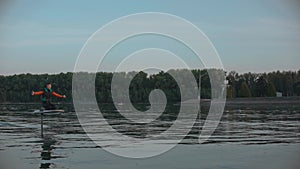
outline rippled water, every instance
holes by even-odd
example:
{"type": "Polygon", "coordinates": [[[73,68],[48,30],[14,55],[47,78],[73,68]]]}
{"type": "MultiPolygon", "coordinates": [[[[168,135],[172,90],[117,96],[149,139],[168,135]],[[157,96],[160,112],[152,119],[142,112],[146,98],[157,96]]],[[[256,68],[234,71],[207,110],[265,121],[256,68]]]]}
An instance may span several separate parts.
{"type": "MultiPolygon", "coordinates": [[[[246,162],[242,164],[232,162],[228,164],[228,160],[244,157],[239,153],[243,153],[245,158],[254,158],[243,160],[255,163],[260,159],[256,159],[259,155],[266,154],[287,153],[287,156],[296,157],[300,157],[300,105],[296,104],[245,104],[241,103],[237,104],[232,103],[227,106],[218,127],[214,133],[205,144],[198,144],[197,140],[207,113],[208,106],[202,108],[202,112],[194,127],[180,144],[178,149],[185,147],[188,153],[195,152],[200,159],[189,160],[194,158],[195,154],[190,154],[190,159],[183,154],[184,150],[178,151],[174,150],[174,159],[181,155],[186,158],[186,164],[170,167],[174,163],[171,158],[168,164],[168,154],[161,157],[167,159],[162,162],[163,168],[199,168],[195,164],[202,160],[207,162],[201,166],[208,168],[254,168],[248,166],[246,162]],[[229,152],[238,152],[238,153],[230,154],[233,159],[226,159],[229,152]],[[248,154],[255,150],[256,154],[248,154]],[[217,160],[215,153],[219,154],[217,160]],[[221,154],[227,152],[222,156],[221,154]]],[[[28,109],[33,109],[39,105],[1,105],[0,118],[0,151],[1,155],[0,158],[8,168],[86,168],[97,168],[103,166],[106,168],[127,168],[124,166],[116,167],[116,161],[122,162],[131,168],[155,168],[155,158],[149,159],[151,162],[143,161],[132,161],[113,156],[105,152],[89,139],[79,123],[75,112],[68,106],[64,108],[71,110],[57,115],[50,115],[44,116],[44,139],[40,135],[40,116],[29,112],[28,109]]],[[[105,116],[113,127],[123,134],[134,137],[141,137],[164,131],[169,127],[176,118],[178,110],[178,105],[169,106],[166,113],[158,118],[153,125],[146,126],[148,130],[142,130],[146,127],[132,127],[132,123],[127,123],[114,109],[112,105],[107,104],[103,106],[105,116]]],[[[294,158],[286,159],[283,157],[276,156],[269,158],[262,156],[266,160],[272,160],[275,158],[284,159],[281,163],[290,160],[289,165],[300,166],[294,158]]],[[[173,139],[177,139],[175,135],[173,139]]]]}

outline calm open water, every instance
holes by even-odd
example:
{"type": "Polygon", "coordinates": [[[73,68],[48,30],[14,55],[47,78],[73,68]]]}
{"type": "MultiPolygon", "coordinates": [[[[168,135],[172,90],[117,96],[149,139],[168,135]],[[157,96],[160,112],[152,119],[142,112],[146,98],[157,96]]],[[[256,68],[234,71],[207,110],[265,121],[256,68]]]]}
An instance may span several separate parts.
{"type": "MultiPolygon", "coordinates": [[[[56,115],[52,115],[44,116],[44,139],[40,135],[40,116],[27,110],[37,108],[40,106],[35,104],[30,105],[19,104],[1,105],[0,108],[0,169],[66,168],[75,169],[118,168],[122,169],[147,168],[178,168],[231,169],[284,169],[300,169],[300,105],[298,101],[292,103],[286,102],[248,102],[244,100],[238,102],[234,101],[228,104],[217,129],[209,140],[204,144],[198,144],[197,139],[199,135],[199,127],[195,127],[202,124],[205,119],[205,108],[203,108],[203,114],[189,134],[181,143],[171,150],[159,156],[143,159],[132,159],[120,157],[109,153],[99,147],[89,139],[79,123],[75,112],[67,105],[58,105],[69,111],[56,115]]],[[[111,123],[116,128],[122,128],[122,133],[136,137],[144,134],[143,131],[138,131],[122,121],[118,115],[114,111],[113,106],[108,104],[103,106],[106,110],[107,117],[111,119],[111,123]]],[[[165,117],[160,120],[163,122],[172,122],[176,117],[176,113],[172,113],[179,107],[174,105],[169,107],[165,117]]],[[[148,134],[152,131],[158,132],[157,127],[154,125],[147,130],[148,134]]]]}

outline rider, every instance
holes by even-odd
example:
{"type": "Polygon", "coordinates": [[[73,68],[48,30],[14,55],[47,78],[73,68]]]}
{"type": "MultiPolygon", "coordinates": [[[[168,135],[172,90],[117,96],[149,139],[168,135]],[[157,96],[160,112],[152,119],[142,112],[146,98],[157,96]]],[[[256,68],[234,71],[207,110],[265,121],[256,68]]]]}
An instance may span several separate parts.
{"type": "Polygon", "coordinates": [[[44,109],[48,110],[52,110],[56,109],[55,104],[54,106],[51,102],[51,97],[52,95],[57,97],[60,98],[66,98],[66,96],[65,95],[61,95],[57,93],[52,90],[52,86],[51,82],[47,82],[44,89],[41,91],[36,92],[32,91],[32,95],[34,96],[35,95],[42,95],[41,99],[42,101],[42,105],[44,109]]]}

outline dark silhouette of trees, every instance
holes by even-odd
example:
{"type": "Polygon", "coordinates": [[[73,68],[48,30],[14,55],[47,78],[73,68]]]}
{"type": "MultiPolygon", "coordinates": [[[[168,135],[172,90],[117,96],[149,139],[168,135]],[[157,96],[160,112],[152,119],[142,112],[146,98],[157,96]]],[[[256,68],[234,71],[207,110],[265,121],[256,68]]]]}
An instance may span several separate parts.
{"type": "MultiPolygon", "coordinates": [[[[298,71],[278,71],[267,73],[251,73],[239,74],[233,71],[226,74],[227,88],[227,97],[231,98],[238,97],[272,97],[276,96],[276,92],[281,92],[283,96],[300,96],[300,70],[298,71]]],[[[44,87],[46,81],[51,81],[53,84],[53,88],[56,92],[67,95],[65,102],[72,102],[72,77],[73,73],[47,74],[23,74],[6,76],[0,75],[0,102],[35,102],[39,101],[39,97],[31,97],[31,90],[37,91],[40,90],[44,87]]],[[[149,75],[144,72],[138,72],[134,75],[133,72],[121,72],[117,75],[126,78],[133,76],[129,87],[130,98],[132,102],[148,102],[150,92],[154,89],[159,89],[163,90],[169,102],[177,102],[181,100],[180,90],[176,82],[168,72],[160,72],[156,74],[149,75]]],[[[112,102],[111,91],[111,83],[114,73],[104,72],[100,72],[96,73],[95,86],[96,97],[98,102],[108,103],[112,102]]],[[[208,70],[191,70],[198,84],[199,82],[199,78],[201,78],[201,98],[210,98],[212,93],[210,79],[208,70]]],[[[184,76],[186,70],[169,70],[180,76],[184,76]]],[[[223,71],[219,70],[208,69],[214,74],[223,71]]],[[[61,101],[54,98],[54,101],[61,101]]],[[[82,86],[83,90],[86,87],[82,86]]],[[[84,74],[89,74],[87,73],[81,72],[84,74]]]]}
{"type": "Polygon", "coordinates": [[[238,97],[251,97],[251,93],[249,88],[246,82],[244,80],[241,85],[238,93],[238,97]]]}

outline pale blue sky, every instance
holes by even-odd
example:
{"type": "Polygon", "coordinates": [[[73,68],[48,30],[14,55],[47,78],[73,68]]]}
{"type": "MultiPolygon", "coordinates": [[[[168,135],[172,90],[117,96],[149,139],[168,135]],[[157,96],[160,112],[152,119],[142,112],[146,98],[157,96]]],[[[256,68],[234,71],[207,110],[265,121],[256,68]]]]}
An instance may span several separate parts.
{"type": "Polygon", "coordinates": [[[75,62],[80,50],[88,38],[103,25],[122,16],[142,12],[161,12],[173,14],[191,21],[207,35],[215,46],[226,70],[235,70],[239,72],[261,72],[277,70],[297,70],[300,66],[300,3],[295,0],[264,0],[256,0],[248,1],[244,0],[214,1],[178,1],[174,0],[128,1],[65,1],[54,0],[48,1],[32,1],[8,1],[0,4],[0,74],[39,73],[55,73],[73,71],[75,62]]]}

